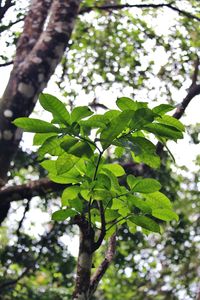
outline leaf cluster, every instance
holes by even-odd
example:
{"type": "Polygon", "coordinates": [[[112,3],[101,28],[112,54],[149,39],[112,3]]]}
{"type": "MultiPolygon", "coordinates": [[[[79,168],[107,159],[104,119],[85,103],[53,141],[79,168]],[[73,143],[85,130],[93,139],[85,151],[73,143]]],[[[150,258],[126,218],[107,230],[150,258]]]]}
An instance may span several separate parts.
{"type": "Polygon", "coordinates": [[[116,104],[119,110],[110,110],[103,114],[94,114],[87,106],[75,107],[70,114],[64,104],[54,96],[47,94],[40,94],[40,103],[45,110],[51,112],[53,118],[51,122],[29,118],[18,118],[13,123],[29,132],[35,132],[34,144],[39,146],[38,154],[42,167],[46,169],[51,180],[58,183],[70,185],[63,191],[61,201],[62,205],[61,209],[53,213],[53,220],[62,221],[83,214],[93,228],[98,228],[98,225],[105,226],[105,231],[111,233],[115,228],[116,224],[121,224],[126,222],[131,232],[136,230],[137,225],[147,231],[160,232],[159,220],[167,221],[178,220],[178,216],[173,212],[171,202],[164,194],[160,192],[161,186],[157,179],[136,177],[132,175],[127,176],[122,166],[116,163],[108,164],[106,160],[106,151],[110,146],[114,147],[116,156],[122,155],[125,149],[129,151],[136,162],[142,162],[154,168],[158,168],[160,164],[160,159],[156,152],[156,147],[149,139],[149,134],[153,134],[158,140],[164,143],[169,139],[175,141],[183,137],[184,127],[181,122],[166,114],[174,108],[172,106],[162,104],[151,109],[148,107],[147,103],[134,101],[129,98],[124,97],[117,99],[116,104]],[[121,185],[118,179],[122,176],[126,179],[126,185],[121,185]]]}

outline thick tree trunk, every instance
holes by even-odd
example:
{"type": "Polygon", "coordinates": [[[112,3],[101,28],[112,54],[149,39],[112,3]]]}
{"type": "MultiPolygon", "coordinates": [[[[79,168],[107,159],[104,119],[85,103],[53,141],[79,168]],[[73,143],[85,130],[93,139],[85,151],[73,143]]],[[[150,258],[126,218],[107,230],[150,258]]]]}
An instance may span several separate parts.
{"type": "MultiPolygon", "coordinates": [[[[81,0],[32,0],[29,11],[26,17],[24,25],[24,29],[17,46],[16,55],[12,72],[5,91],[0,101],[0,189],[6,181],[7,174],[11,162],[16,152],[22,136],[22,131],[13,125],[12,121],[16,118],[30,115],[36,103],[39,94],[46,86],[50,78],[61,59],[67,46],[74,26],[74,22],[78,13],[79,7],[81,0]]],[[[3,208],[4,213],[1,217],[1,222],[6,216],[9,205],[3,208]]]]}

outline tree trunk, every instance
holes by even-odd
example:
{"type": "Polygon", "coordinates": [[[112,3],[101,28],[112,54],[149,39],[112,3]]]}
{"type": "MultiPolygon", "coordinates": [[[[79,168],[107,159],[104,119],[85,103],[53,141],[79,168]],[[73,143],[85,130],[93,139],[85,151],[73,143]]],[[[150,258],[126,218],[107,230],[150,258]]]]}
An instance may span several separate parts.
{"type": "Polygon", "coordinates": [[[76,223],[79,227],[80,232],[79,235],[79,250],[77,266],[77,271],[76,278],[75,287],[72,299],[75,300],[89,300],[90,282],[92,265],[93,251],[92,251],[94,243],[94,231],[90,227],[88,222],[84,218],[78,217],[77,218],[76,223]]]}
{"type": "MultiPolygon", "coordinates": [[[[56,67],[60,61],[68,44],[74,26],[74,22],[78,13],[79,7],[81,0],[32,0],[29,11],[25,19],[24,28],[18,43],[12,72],[5,91],[0,101],[0,189],[7,180],[7,174],[12,160],[16,152],[22,136],[22,130],[13,126],[12,121],[16,118],[24,116],[29,116],[35,105],[39,94],[46,86],[51,76],[54,72],[56,67]]],[[[4,213],[0,217],[0,222],[6,217],[9,205],[1,207],[0,202],[0,211],[4,213]]]]}

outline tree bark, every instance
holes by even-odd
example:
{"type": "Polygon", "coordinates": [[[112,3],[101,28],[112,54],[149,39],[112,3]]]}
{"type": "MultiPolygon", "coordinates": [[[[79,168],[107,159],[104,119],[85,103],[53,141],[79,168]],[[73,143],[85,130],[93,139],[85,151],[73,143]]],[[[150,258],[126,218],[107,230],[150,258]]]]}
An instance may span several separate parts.
{"type": "Polygon", "coordinates": [[[76,278],[75,287],[72,299],[75,300],[89,300],[90,298],[89,294],[90,284],[91,271],[92,267],[92,262],[93,252],[92,250],[94,242],[94,232],[90,226],[87,220],[86,220],[82,217],[77,216],[75,222],[79,227],[80,232],[79,237],[79,250],[77,266],[77,271],[76,278]]]}
{"type": "MultiPolygon", "coordinates": [[[[0,183],[2,187],[6,181],[10,164],[16,152],[22,136],[22,130],[13,126],[12,121],[16,118],[24,116],[29,116],[35,105],[39,94],[46,86],[50,78],[61,59],[67,46],[74,26],[74,22],[77,16],[81,0],[32,0],[29,11],[25,19],[24,28],[18,43],[12,72],[4,93],[0,101],[0,183]]],[[[4,205],[2,209],[4,209],[6,218],[9,205],[4,205]]]]}

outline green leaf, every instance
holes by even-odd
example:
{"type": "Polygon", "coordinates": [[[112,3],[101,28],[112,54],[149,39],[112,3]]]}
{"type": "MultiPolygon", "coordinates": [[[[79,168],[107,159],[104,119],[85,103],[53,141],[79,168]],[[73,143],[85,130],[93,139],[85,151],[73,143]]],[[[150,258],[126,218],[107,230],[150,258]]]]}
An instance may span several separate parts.
{"type": "Polygon", "coordinates": [[[125,172],[122,166],[121,166],[117,164],[107,164],[103,165],[103,167],[104,171],[106,169],[110,171],[117,177],[123,176],[125,173],[125,172]]]}
{"type": "Polygon", "coordinates": [[[120,97],[122,98],[118,98],[116,102],[117,105],[122,111],[127,110],[131,110],[135,111],[141,108],[145,108],[147,107],[147,103],[145,102],[140,102],[134,101],[131,99],[127,97],[120,97]]]}
{"type": "Polygon", "coordinates": [[[55,97],[49,94],[45,94],[41,93],[39,97],[39,101],[42,107],[47,111],[51,112],[53,116],[63,123],[68,125],[70,121],[70,115],[65,106],[62,102],[55,97]]]}
{"type": "Polygon", "coordinates": [[[180,121],[173,117],[166,115],[162,116],[161,118],[157,118],[157,121],[162,124],[168,125],[169,126],[174,127],[178,130],[181,131],[185,131],[185,127],[184,126],[180,121]]]}
{"type": "Polygon", "coordinates": [[[136,177],[132,175],[128,175],[127,178],[127,183],[131,190],[132,189],[136,186],[135,185],[142,179],[136,178],[136,177]]]}
{"type": "Polygon", "coordinates": [[[80,141],[77,143],[68,150],[68,153],[78,157],[85,157],[89,158],[93,155],[93,151],[90,146],[89,143],[88,143],[84,141],[80,141]]]}
{"type": "Polygon", "coordinates": [[[98,200],[96,201],[104,200],[102,201],[107,201],[111,199],[112,195],[111,194],[108,190],[102,188],[102,189],[100,188],[96,189],[96,187],[93,191],[92,195],[93,199],[98,200]]]}
{"type": "Polygon", "coordinates": [[[157,106],[152,109],[152,110],[155,114],[162,115],[174,109],[174,107],[170,105],[166,104],[161,104],[157,106]]]}
{"type": "Polygon", "coordinates": [[[178,215],[176,213],[169,209],[156,209],[152,211],[152,216],[156,217],[157,218],[165,221],[169,221],[174,220],[178,221],[179,219],[178,215]]]}
{"type": "Polygon", "coordinates": [[[135,112],[129,125],[130,129],[136,129],[138,130],[143,128],[145,124],[151,123],[153,122],[155,115],[150,109],[146,108],[142,108],[135,111],[135,112]]]}
{"type": "Polygon", "coordinates": [[[130,208],[133,207],[133,206],[138,208],[145,213],[150,214],[151,214],[152,211],[150,205],[147,204],[146,201],[143,200],[139,198],[132,195],[128,195],[127,197],[128,203],[130,208]]]}
{"type": "Polygon", "coordinates": [[[159,192],[155,192],[150,194],[146,194],[142,195],[145,197],[147,204],[153,209],[151,210],[157,209],[161,209],[165,208],[170,209],[172,208],[172,205],[168,197],[163,194],[164,193],[159,192]]]}
{"type": "Polygon", "coordinates": [[[127,110],[132,110],[134,111],[138,109],[137,104],[137,102],[136,102],[131,99],[127,97],[120,97],[122,98],[118,98],[116,102],[117,105],[122,111],[127,110]]]}
{"type": "Polygon", "coordinates": [[[146,193],[152,193],[157,191],[161,189],[161,185],[157,180],[148,178],[144,178],[146,179],[142,179],[136,183],[136,185],[134,186],[132,190],[133,192],[146,193]]]}
{"type": "Polygon", "coordinates": [[[65,151],[60,147],[60,143],[64,140],[62,139],[61,139],[56,136],[52,136],[52,137],[47,138],[39,149],[38,152],[39,159],[41,159],[43,158],[46,153],[47,155],[47,153],[52,155],[55,156],[61,155],[65,151]]]}
{"type": "Polygon", "coordinates": [[[77,198],[76,199],[70,200],[69,199],[69,203],[70,207],[74,208],[77,212],[81,213],[83,209],[83,201],[81,199],[77,198]]]}
{"type": "Polygon", "coordinates": [[[136,224],[136,225],[151,231],[154,232],[160,233],[160,228],[159,226],[155,221],[148,217],[144,216],[135,216],[137,215],[130,217],[128,220],[135,224],[136,224]]]}
{"type": "Polygon", "coordinates": [[[69,205],[69,200],[73,200],[73,199],[77,198],[77,196],[81,189],[80,190],[80,186],[74,185],[75,186],[71,186],[65,189],[64,190],[62,194],[62,198],[61,196],[62,202],[62,206],[66,206],[69,205]]]}
{"type": "Polygon", "coordinates": [[[109,190],[110,190],[111,186],[111,181],[109,177],[105,174],[98,174],[96,181],[95,187],[98,188],[96,187],[100,188],[99,187],[105,188],[109,190]]]}
{"type": "Polygon", "coordinates": [[[33,141],[33,145],[42,145],[45,141],[46,140],[49,138],[54,136],[54,137],[58,136],[54,133],[36,133],[34,136],[33,141]]]}
{"type": "Polygon", "coordinates": [[[116,210],[117,210],[124,207],[125,206],[125,202],[122,200],[118,198],[113,198],[112,200],[112,204],[111,209],[116,210]]]}
{"type": "Polygon", "coordinates": [[[39,119],[22,117],[23,118],[18,118],[13,121],[14,125],[21,128],[26,132],[41,133],[51,133],[49,132],[56,133],[60,133],[61,131],[62,130],[58,128],[52,124],[45,121],[39,119]]]}
{"type": "Polygon", "coordinates": [[[93,114],[93,112],[86,106],[81,106],[79,107],[75,107],[72,112],[71,115],[71,120],[72,124],[74,122],[78,122],[78,121],[87,117],[93,114]]]}
{"type": "Polygon", "coordinates": [[[144,129],[150,132],[155,134],[156,135],[167,138],[174,140],[175,140],[183,138],[183,136],[182,132],[179,131],[174,129],[173,127],[167,125],[156,123],[152,123],[154,124],[149,124],[144,127],[144,129]]]}
{"type": "Polygon", "coordinates": [[[112,143],[112,142],[128,125],[131,119],[133,112],[134,111],[124,111],[121,113],[115,118],[110,121],[110,123],[107,128],[103,129],[100,136],[101,143],[104,150],[108,148],[112,143]]]}
{"type": "Polygon", "coordinates": [[[76,163],[78,162],[79,158],[78,158],[73,155],[65,153],[64,152],[61,156],[60,155],[56,161],[57,176],[58,175],[62,175],[60,174],[66,173],[73,168],[76,163]]]}
{"type": "Polygon", "coordinates": [[[72,217],[78,214],[77,213],[77,212],[71,209],[62,209],[64,210],[59,210],[53,213],[52,215],[52,219],[56,221],[63,221],[70,217],[72,217]]]}
{"type": "Polygon", "coordinates": [[[49,172],[52,173],[56,173],[55,161],[51,160],[46,160],[42,162],[41,161],[40,165],[49,172]]]}
{"type": "Polygon", "coordinates": [[[141,162],[146,164],[153,168],[158,168],[160,165],[160,159],[158,155],[156,153],[156,148],[154,144],[145,138],[144,137],[128,135],[127,136],[126,138],[120,138],[116,141],[124,148],[130,151],[131,149],[134,161],[139,162],[137,163],[141,162]]]}
{"type": "Polygon", "coordinates": [[[80,121],[79,125],[80,124],[82,126],[86,126],[92,128],[105,128],[107,123],[109,123],[109,119],[107,118],[103,115],[95,115],[93,116],[92,116],[86,120],[80,121]]]}
{"type": "Polygon", "coordinates": [[[52,174],[50,173],[48,176],[50,180],[51,180],[56,183],[63,184],[75,184],[80,182],[80,178],[75,176],[69,175],[71,174],[64,175],[60,176],[62,175],[58,175],[52,174]]]}
{"type": "Polygon", "coordinates": [[[66,136],[65,139],[61,144],[62,145],[60,145],[63,150],[67,152],[69,149],[77,143],[78,143],[79,140],[75,138],[70,136],[66,136]]]}

